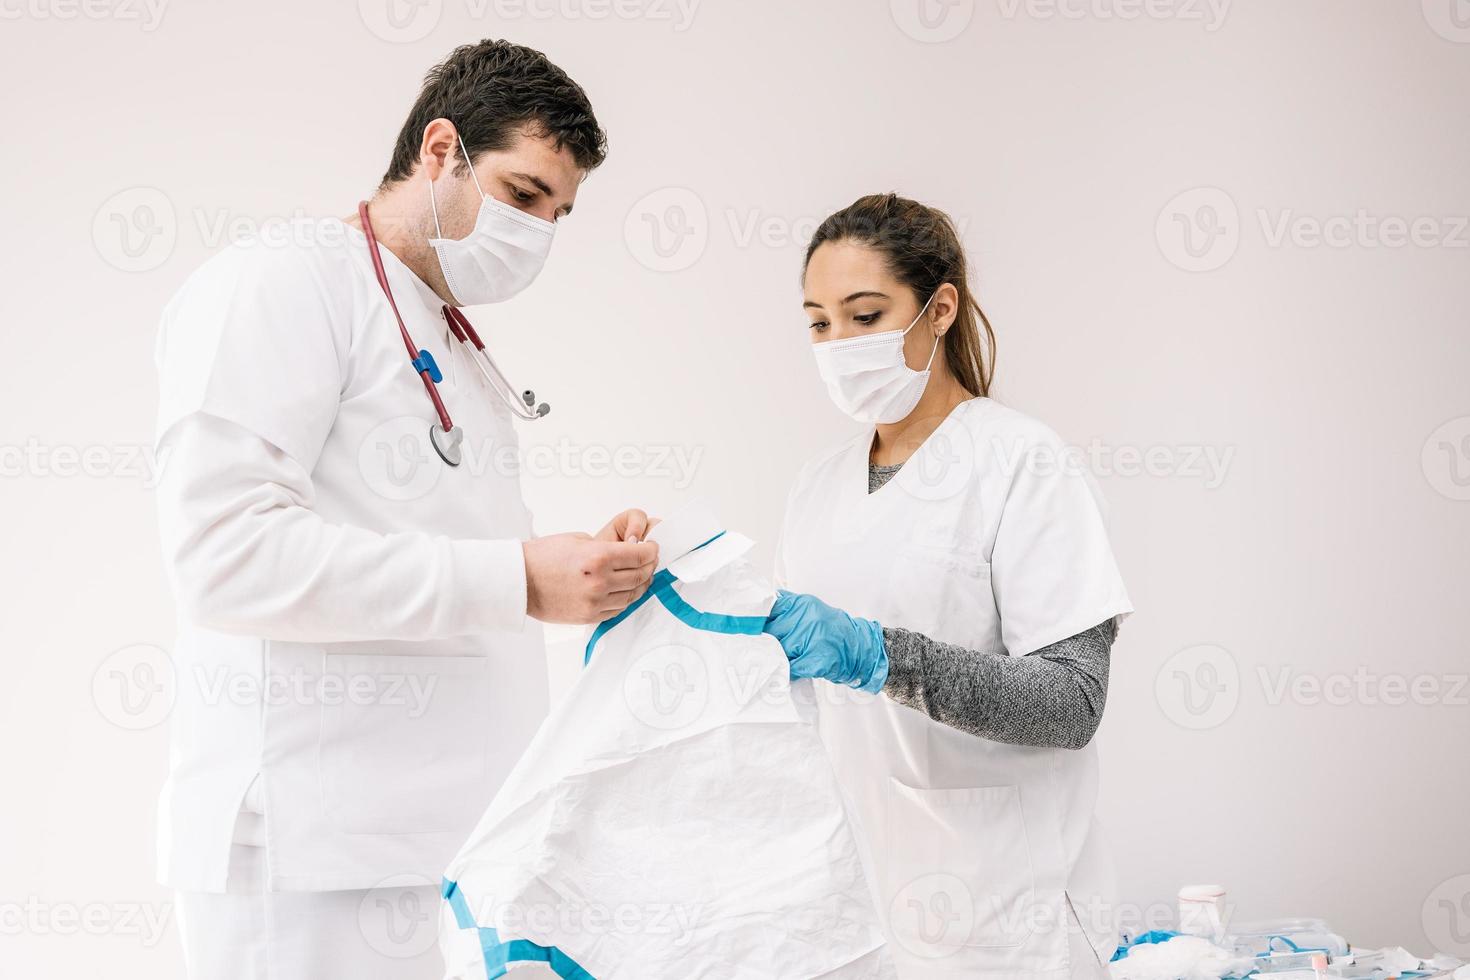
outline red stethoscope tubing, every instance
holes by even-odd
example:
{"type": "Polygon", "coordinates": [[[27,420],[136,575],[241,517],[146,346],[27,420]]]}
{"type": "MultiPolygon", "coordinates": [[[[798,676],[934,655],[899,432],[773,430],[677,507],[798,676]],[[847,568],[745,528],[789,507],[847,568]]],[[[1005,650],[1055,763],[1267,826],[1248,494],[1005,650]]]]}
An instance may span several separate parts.
{"type": "MultiPolygon", "coordinates": [[[[368,243],[370,254],[376,277],[392,309],[411,361],[418,361],[419,352],[402,318],[391,290],[379,252],[379,247],[370,221],[367,201],[361,201],[357,210],[368,243]]],[[[438,392],[437,387],[427,368],[422,368],[418,372],[440,421],[441,427],[446,433],[453,429],[454,424],[438,392]]],[[[460,326],[467,330],[478,348],[484,350],[483,344],[458,309],[446,306],[451,327],[459,340],[464,339],[455,325],[455,316],[461,321],[460,326]]]]}

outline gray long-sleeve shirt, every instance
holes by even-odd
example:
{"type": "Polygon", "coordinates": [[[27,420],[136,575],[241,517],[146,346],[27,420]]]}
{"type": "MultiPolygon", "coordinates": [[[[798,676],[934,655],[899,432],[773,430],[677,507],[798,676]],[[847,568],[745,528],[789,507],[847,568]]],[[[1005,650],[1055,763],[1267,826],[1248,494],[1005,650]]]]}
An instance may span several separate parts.
{"type": "MultiPolygon", "coordinates": [[[[1111,647],[1116,635],[1116,623],[1112,619],[1020,658],[963,648],[903,628],[883,627],[883,637],[889,660],[889,675],[883,690],[887,696],[944,724],[990,740],[1017,745],[1077,749],[1088,744],[1101,721],[1106,699],[1111,647]]],[[[877,489],[895,474],[900,466],[869,466],[869,493],[877,489]]]]}

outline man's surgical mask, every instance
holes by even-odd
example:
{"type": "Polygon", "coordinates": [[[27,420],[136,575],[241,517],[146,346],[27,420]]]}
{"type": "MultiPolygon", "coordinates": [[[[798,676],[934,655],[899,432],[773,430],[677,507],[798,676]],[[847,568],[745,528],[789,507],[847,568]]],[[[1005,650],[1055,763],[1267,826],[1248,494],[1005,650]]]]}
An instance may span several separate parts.
{"type": "Polygon", "coordinates": [[[924,370],[916,371],[908,367],[904,357],[904,337],[925,314],[933,298],[932,294],[918,315],[907,328],[813,344],[813,350],[819,373],[827,387],[829,395],[838,408],[859,422],[888,424],[901,421],[912,412],[925,390],[940,339],[936,336],[934,348],[924,370]]]}
{"type": "Polygon", "coordinates": [[[473,229],[464,239],[454,240],[442,238],[432,180],[429,185],[436,237],[429,238],[429,245],[435,250],[448,288],[457,306],[470,306],[500,302],[509,299],[527,287],[538,275],[551,248],[555,224],[518,210],[484,193],[479,184],[461,136],[460,145],[477,191],[483,199],[473,229]]]}

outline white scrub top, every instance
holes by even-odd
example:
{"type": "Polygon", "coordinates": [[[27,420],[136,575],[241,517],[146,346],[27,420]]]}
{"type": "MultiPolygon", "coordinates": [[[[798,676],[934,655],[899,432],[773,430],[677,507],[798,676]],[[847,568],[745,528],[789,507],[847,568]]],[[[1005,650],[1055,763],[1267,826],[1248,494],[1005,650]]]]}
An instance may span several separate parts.
{"type": "MultiPolygon", "coordinates": [[[[887,484],[869,495],[868,466],[873,429],[806,464],[792,490],[776,563],[781,586],[812,594],[853,614],[963,647],[1020,657],[1132,610],[1108,542],[1101,506],[1088,478],[1067,462],[1060,438],[1040,423],[988,399],[979,397],[958,406],[887,484]]],[[[1098,768],[1094,744],[1079,751],[1006,745],[970,735],[880,695],[874,698],[818,681],[820,728],[858,822],[902,977],[907,980],[972,977],[982,972],[1063,977],[1097,970],[1097,964],[1069,964],[1067,928],[1075,914],[1104,965],[1117,943],[1111,924],[1111,865],[1093,821],[1098,768]]]]}
{"type": "Polygon", "coordinates": [[[317,240],[282,248],[257,243],[232,246],[191,275],[164,313],[156,352],[161,384],[157,450],[164,461],[158,500],[164,555],[179,606],[170,772],[160,803],[160,874],[163,882],[191,892],[225,890],[232,834],[247,788],[263,802],[267,877],[271,890],[359,889],[410,876],[434,883],[547,713],[547,680],[540,626],[527,620],[522,541],[532,533],[519,482],[517,438],[507,411],[447,332],[437,297],[385,248],[380,252],[402,314],[417,343],[430,350],[445,375],[440,391],[456,423],[466,430],[464,466],[451,470],[434,454],[426,435],[435,416],[376,279],[363,235],[338,221],[316,226],[317,240]]]}

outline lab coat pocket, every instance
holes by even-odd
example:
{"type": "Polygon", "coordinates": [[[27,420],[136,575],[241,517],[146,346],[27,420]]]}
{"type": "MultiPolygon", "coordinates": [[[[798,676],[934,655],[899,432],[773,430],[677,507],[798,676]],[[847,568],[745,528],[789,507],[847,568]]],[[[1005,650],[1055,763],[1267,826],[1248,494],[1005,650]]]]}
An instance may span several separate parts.
{"type": "Polygon", "coordinates": [[[337,696],[321,698],[318,762],[325,817],[347,834],[418,834],[471,829],[494,789],[487,780],[487,753],[491,723],[489,663],[481,657],[326,655],[322,689],[337,696]]]}
{"type": "Polygon", "coordinates": [[[920,789],[890,779],[887,806],[887,849],[885,888],[894,938],[913,955],[930,959],[957,956],[956,965],[964,964],[964,950],[997,950],[1023,946],[1036,928],[1035,874],[1017,786],[1006,785],[951,789],[920,789]]]}

